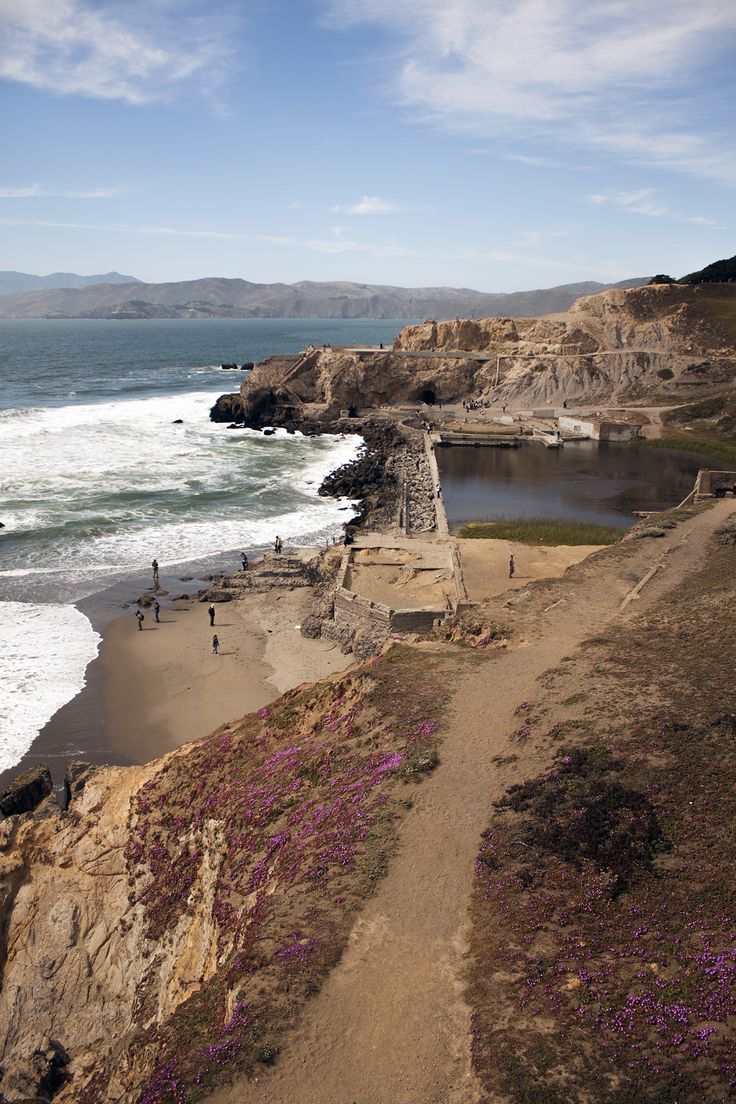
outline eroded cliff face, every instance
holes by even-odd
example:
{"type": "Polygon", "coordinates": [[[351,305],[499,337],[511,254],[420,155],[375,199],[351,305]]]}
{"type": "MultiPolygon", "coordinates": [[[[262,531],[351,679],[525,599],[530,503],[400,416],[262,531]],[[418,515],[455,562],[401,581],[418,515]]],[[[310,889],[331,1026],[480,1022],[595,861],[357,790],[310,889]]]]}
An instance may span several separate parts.
{"type": "MultiPolygon", "coordinates": [[[[36,812],[8,819],[2,823],[3,850],[0,860],[2,890],[3,969],[0,999],[0,1064],[4,1072],[0,1090],[8,1102],[34,1098],[45,1074],[33,1057],[55,1041],[71,1056],[80,1076],[97,1065],[131,1029],[137,993],[149,969],[151,951],[145,944],[140,911],[129,898],[125,856],[131,793],[147,780],[149,769],[108,769],[95,771],[69,813],[61,814],[52,797],[36,812]],[[34,1084],[34,1065],[39,1076],[34,1084]]],[[[63,1099],[80,1099],[61,1090],[63,1099]]],[[[109,1099],[123,1099],[122,1091],[109,1099]]]]}
{"type": "Polygon", "coordinates": [[[640,398],[684,382],[696,385],[730,383],[736,369],[736,289],[721,285],[669,286],[610,291],[578,300],[567,313],[532,319],[490,319],[439,323],[428,322],[402,330],[393,346],[399,353],[463,350],[478,350],[493,358],[478,366],[474,381],[475,391],[493,391],[499,402],[553,403],[565,398],[583,400],[640,398]]]}
{"type": "Polygon", "coordinates": [[[674,286],[611,291],[578,300],[567,313],[536,318],[494,318],[424,323],[402,329],[390,351],[365,352],[342,350],[314,351],[284,372],[269,363],[257,366],[240,391],[246,422],[265,425],[264,417],[285,425],[304,415],[308,404],[316,404],[310,416],[335,417],[343,410],[433,398],[444,403],[472,395],[493,394],[499,402],[538,404],[557,403],[565,399],[583,401],[637,399],[669,391],[680,396],[679,386],[720,385],[732,381],[736,367],[736,289],[728,285],[674,286]]]}
{"type": "Polygon", "coordinates": [[[274,1060],[282,1034],[340,954],[358,908],[385,866],[396,823],[406,810],[407,787],[433,765],[438,713],[432,662],[396,648],[370,664],[287,694],[275,704],[144,767],[95,769],[65,813],[49,797],[37,810],[2,822],[0,879],[2,992],[0,996],[0,1099],[12,1104],[39,1098],[78,1104],[149,1104],[200,1099],[226,1078],[274,1060]]]}

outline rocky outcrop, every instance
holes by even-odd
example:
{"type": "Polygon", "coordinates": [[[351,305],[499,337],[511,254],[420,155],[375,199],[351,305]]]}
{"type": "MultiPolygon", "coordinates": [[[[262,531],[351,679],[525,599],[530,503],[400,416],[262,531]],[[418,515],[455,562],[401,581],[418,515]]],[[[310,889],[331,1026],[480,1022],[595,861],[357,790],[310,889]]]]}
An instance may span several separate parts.
{"type": "Polygon", "coordinates": [[[15,778],[5,790],[0,795],[0,811],[4,816],[9,817],[31,811],[37,807],[52,791],[52,780],[48,765],[38,765],[29,769],[15,778]]]}
{"type": "Polygon", "coordinates": [[[619,289],[580,299],[564,314],[527,318],[492,318],[424,323],[403,328],[390,351],[316,350],[285,368],[271,361],[257,366],[240,390],[246,424],[299,424],[307,415],[315,426],[353,408],[363,415],[374,407],[400,402],[451,402],[470,396],[494,394],[498,402],[544,404],[572,400],[631,399],[670,392],[680,396],[689,387],[716,386],[732,380],[736,366],[736,333],[732,321],[736,291],[731,285],[661,285],[628,290],[619,289]]]}
{"type": "Polygon", "coordinates": [[[78,1078],[118,1046],[132,1025],[137,993],[150,968],[150,949],[145,949],[141,922],[130,900],[124,851],[128,836],[128,807],[131,793],[150,774],[150,768],[105,768],[94,773],[75,797],[72,811],[43,818],[28,816],[19,820],[0,857],[2,956],[2,990],[0,994],[0,1089],[5,1100],[48,1099],[55,1093],[69,1101],[81,1098],[63,1089],[69,1053],[73,1054],[78,1078]]]}
{"type": "Polygon", "coordinates": [[[224,394],[219,397],[210,411],[210,419],[215,422],[221,423],[242,422],[244,415],[240,394],[236,393],[232,394],[224,394]]]}
{"type": "Polygon", "coordinates": [[[13,1061],[3,1070],[2,1087],[2,1100],[8,1104],[26,1104],[51,1101],[68,1078],[67,1067],[69,1063],[69,1055],[58,1041],[48,1038],[39,1038],[35,1045],[31,1044],[28,1054],[13,1061]]]}
{"type": "Polygon", "coordinates": [[[393,346],[400,355],[472,349],[492,356],[477,368],[472,389],[483,394],[492,391],[497,401],[543,405],[566,399],[589,401],[643,397],[684,386],[716,385],[731,381],[736,370],[736,334],[728,318],[736,304],[736,291],[727,287],[670,285],[611,291],[580,299],[564,314],[532,319],[485,319],[475,322],[428,323],[403,329],[393,346]]]}

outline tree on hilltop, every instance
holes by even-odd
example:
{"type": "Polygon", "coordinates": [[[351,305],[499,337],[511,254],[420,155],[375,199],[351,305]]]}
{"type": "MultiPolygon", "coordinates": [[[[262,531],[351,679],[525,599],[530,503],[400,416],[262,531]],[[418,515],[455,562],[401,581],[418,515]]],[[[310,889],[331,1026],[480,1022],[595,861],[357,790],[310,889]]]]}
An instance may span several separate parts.
{"type": "Polygon", "coordinates": [[[736,281],[736,256],[730,258],[717,261],[696,272],[690,274],[682,278],[679,282],[691,284],[731,282],[736,281]]]}

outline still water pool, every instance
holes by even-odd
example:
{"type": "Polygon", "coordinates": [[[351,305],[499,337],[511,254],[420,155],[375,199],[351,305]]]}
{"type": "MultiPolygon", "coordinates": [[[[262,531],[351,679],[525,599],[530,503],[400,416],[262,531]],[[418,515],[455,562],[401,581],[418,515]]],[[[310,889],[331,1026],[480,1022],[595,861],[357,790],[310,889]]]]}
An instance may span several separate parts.
{"type": "Polygon", "coordinates": [[[626,528],[635,522],[635,510],[661,510],[677,505],[692,489],[698,469],[705,464],[702,456],[692,453],[582,440],[554,450],[529,441],[517,449],[458,447],[439,448],[437,452],[446,510],[450,524],[461,524],[469,521],[526,518],[565,519],[626,528]]]}

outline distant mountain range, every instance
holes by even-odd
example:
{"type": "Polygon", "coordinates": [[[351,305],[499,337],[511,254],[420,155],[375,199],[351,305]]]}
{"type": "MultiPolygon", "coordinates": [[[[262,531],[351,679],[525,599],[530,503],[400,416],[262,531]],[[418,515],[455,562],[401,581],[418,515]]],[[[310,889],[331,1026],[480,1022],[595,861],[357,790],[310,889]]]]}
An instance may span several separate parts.
{"type": "MultiPolygon", "coordinates": [[[[245,317],[304,318],[446,319],[455,317],[530,316],[564,311],[580,296],[595,294],[613,287],[637,287],[647,283],[648,278],[633,278],[613,285],[589,281],[532,291],[509,293],[485,293],[464,288],[408,288],[347,282],[320,282],[304,281],[293,284],[260,284],[238,279],[209,278],[172,283],[148,284],[110,273],[109,277],[69,277],[84,282],[51,289],[32,289],[19,294],[0,294],[0,318],[83,318],[116,319],[245,317]]],[[[25,277],[31,280],[52,280],[64,274],[47,277],[25,277]]],[[[1,275],[23,277],[19,272],[1,275]]]]}
{"type": "Polygon", "coordinates": [[[115,272],[88,276],[82,276],[73,273],[57,272],[44,276],[40,276],[14,271],[0,271],[0,296],[43,290],[63,288],[82,288],[98,284],[138,284],[137,278],[115,272]]]}

